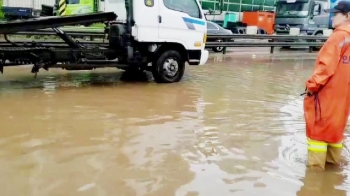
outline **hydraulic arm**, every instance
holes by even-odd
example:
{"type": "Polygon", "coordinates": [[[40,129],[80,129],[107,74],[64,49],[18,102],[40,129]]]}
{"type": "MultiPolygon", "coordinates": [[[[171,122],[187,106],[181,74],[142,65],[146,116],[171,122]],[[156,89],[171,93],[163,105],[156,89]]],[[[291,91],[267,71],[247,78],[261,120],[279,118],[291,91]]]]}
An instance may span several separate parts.
{"type": "Polygon", "coordinates": [[[78,25],[84,23],[95,23],[99,22],[112,21],[116,19],[117,15],[111,11],[106,13],[101,13],[85,14],[73,16],[53,16],[47,17],[37,18],[21,21],[17,21],[2,23],[0,23],[0,34],[5,34],[17,32],[22,31],[28,31],[49,28],[55,28],[70,25],[78,25]]]}
{"type": "Polygon", "coordinates": [[[93,69],[97,67],[115,66],[116,60],[117,51],[105,45],[102,46],[98,45],[88,45],[77,42],[68,35],[62,31],[59,27],[69,25],[76,25],[84,23],[91,23],[111,21],[115,20],[117,17],[115,13],[110,12],[108,13],[98,13],[73,16],[57,17],[59,16],[37,18],[28,20],[4,23],[0,23],[0,34],[3,34],[6,42],[10,44],[10,46],[2,47],[0,46],[0,72],[3,73],[3,67],[8,66],[14,66],[28,64],[33,64],[32,73],[36,74],[39,70],[41,68],[48,70],[49,67],[60,67],[73,70],[89,69],[93,69]],[[38,42],[24,43],[11,41],[6,34],[10,34],[21,31],[32,31],[51,27],[58,37],[62,39],[62,42],[55,45],[45,44],[38,42]],[[60,47],[55,46],[60,45],[60,47]]]}

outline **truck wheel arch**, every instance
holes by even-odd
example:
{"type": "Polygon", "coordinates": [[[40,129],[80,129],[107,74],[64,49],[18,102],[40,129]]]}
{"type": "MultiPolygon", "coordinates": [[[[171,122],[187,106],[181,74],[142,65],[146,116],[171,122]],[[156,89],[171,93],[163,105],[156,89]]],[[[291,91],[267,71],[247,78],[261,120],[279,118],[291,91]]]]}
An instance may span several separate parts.
{"type": "Polygon", "coordinates": [[[151,58],[152,58],[151,61],[152,62],[157,59],[157,57],[163,53],[164,51],[171,50],[175,50],[179,52],[182,57],[184,61],[188,61],[188,55],[187,51],[183,45],[178,43],[166,43],[159,45],[155,51],[154,52],[151,58]]]}
{"type": "Polygon", "coordinates": [[[323,30],[319,29],[317,30],[315,30],[312,35],[314,35],[314,36],[322,34],[323,36],[323,30]]]}

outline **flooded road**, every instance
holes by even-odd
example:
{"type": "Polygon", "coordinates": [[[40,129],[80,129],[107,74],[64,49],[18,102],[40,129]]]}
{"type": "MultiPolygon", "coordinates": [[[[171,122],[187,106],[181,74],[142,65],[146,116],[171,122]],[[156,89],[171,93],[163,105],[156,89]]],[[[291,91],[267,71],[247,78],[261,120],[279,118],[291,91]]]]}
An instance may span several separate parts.
{"type": "MultiPolygon", "coordinates": [[[[122,73],[115,69],[102,69],[94,71],[68,72],[57,69],[40,72],[37,79],[33,79],[30,68],[7,68],[0,78],[0,189],[3,196],[59,196],[63,195],[106,196],[114,195],[119,196],[247,196],[255,195],[264,196],[343,196],[350,195],[350,166],[345,164],[338,168],[331,168],[324,172],[305,171],[306,151],[305,125],[303,120],[302,99],[299,95],[304,89],[304,82],[311,72],[315,54],[272,54],[258,53],[241,55],[228,54],[228,58],[224,59],[217,55],[204,67],[187,67],[184,80],[180,83],[163,85],[150,82],[119,81],[122,73]]],[[[349,159],[349,151],[344,149],[345,160],[349,159]]]]}

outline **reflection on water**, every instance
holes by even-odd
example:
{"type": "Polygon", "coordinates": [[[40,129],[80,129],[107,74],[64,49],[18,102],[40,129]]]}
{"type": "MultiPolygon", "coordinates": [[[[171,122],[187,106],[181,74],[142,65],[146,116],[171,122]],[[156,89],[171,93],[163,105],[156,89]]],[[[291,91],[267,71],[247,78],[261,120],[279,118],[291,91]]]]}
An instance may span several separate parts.
{"type": "Polygon", "coordinates": [[[342,186],[344,181],[347,177],[346,174],[341,173],[341,171],[337,168],[327,168],[327,171],[322,171],[306,170],[305,177],[303,180],[304,184],[301,188],[297,193],[297,196],[307,196],[311,195],[316,196],[332,195],[339,196],[346,196],[347,194],[346,190],[342,186]]]}
{"type": "MultiPolygon", "coordinates": [[[[10,68],[0,79],[0,175],[0,187],[4,195],[31,195],[36,196],[59,195],[126,195],[155,196],[174,195],[178,196],[249,195],[258,194],[264,196],[279,195],[318,196],[345,195],[349,189],[350,182],[347,176],[350,170],[346,163],[339,168],[323,172],[310,171],[305,169],[306,151],[302,106],[302,99],[299,95],[304,89],[303,84],[311,71],[313,60],[296,60],[282,56],[255,55],[254,58],[248,55],[227,60],[219,57],[213,59],[206,67],[188,67],[184,80],[180,83],[163,85],[147,81],[126,82],[119,80],[121,73],[113,69],[106,69],[94,71],[70,72],[56,70],[40,73],[37,79],[33,79],[26,68],[10,68]]],[[[349,151],[344,149],[344,157],[348,162],[349,151]]]]}

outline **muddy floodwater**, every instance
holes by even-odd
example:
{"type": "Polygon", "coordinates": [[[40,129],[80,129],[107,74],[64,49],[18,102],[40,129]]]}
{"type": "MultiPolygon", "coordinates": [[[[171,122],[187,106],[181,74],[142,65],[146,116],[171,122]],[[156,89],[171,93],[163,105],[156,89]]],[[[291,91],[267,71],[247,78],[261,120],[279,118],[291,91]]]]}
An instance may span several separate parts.
{"type": "MultiPolygon", "coordinates": [[[[315,54],[284,53],[271,55],[267,54],[247,54],[233,55],[224,59],[219,56],[210,59],[207,65],[200,67],[187,67],[184,79],[180,83],[163,85],[148,81],[120,80],[121,72],[115,69],[103,69],[91,71],[70,72],[54,69],[47,72],[43,70],[38,74],[38,78],[34,79],[29,67],[6,68],[4,75],[0,75],[0,196],[174,196],[345,196],[350,195],[350,166],[346,163],[349,158],[349,150],[345,147],[343,164],[338,168],[329,168],[324,172],[306,170],[305,163],[307,154],[302,105],[302,98],[299,94],[304,91],[304,82],[311,73],[315,54]]],[[[345,145],[349,145],[349,139],[345,139],[345,145]]]]}

